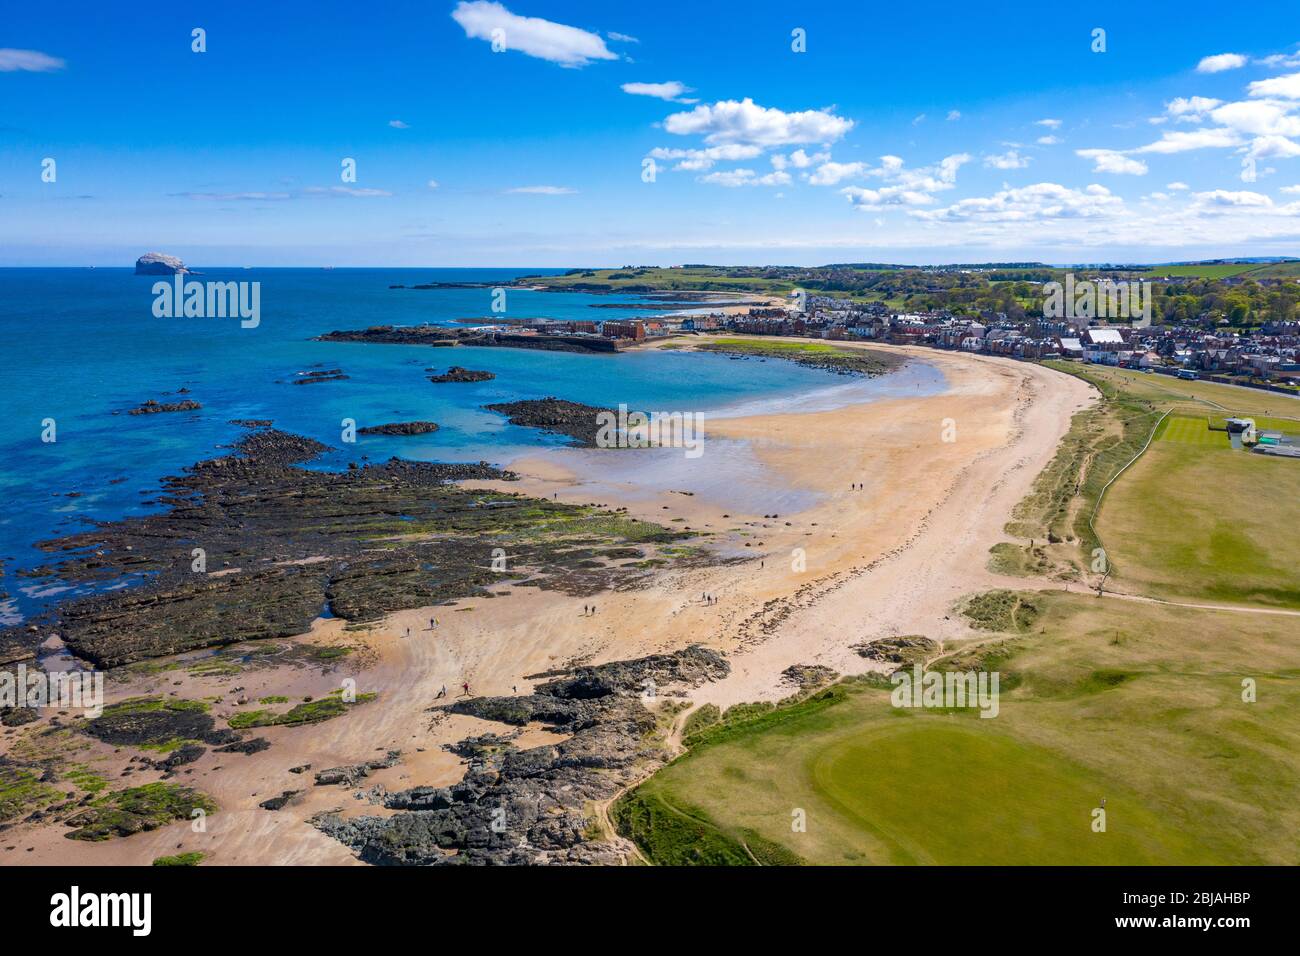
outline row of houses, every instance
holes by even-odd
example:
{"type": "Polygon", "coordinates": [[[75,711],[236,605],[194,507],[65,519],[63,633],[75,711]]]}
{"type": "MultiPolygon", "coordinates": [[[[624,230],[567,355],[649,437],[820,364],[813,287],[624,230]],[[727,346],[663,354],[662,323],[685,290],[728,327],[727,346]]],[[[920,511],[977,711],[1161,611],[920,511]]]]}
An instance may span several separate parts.
{"type": "Polygon", "coordinates": [[[1058,358],[1125,367],[1172,371],[1185,370],[1245,384],[1267,383],[1283,387],[1300,386],[1300,325],[1294,322],[1269,324],[1247,333],[1207,332],[1197,327],[1088,324],[1087,320],[1029,318],[1015,322],[1002,313],[984,312],[977,316],[955,315],[944,310],[910,313],[894,311],[882,304],[809,296],[803,310],[754,309],[742,316],[697,316],[680,324],[684,331],[723,330],[753,334],[815,336],[833,340],[862,339],[1033,359],[1058,358]]]}

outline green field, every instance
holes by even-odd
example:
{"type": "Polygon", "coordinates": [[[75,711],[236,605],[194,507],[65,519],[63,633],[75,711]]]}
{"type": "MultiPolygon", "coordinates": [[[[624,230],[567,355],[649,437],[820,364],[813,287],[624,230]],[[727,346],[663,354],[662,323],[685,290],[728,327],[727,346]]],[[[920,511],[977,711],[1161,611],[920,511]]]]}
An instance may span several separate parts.
{"type": "Polygon", "coordinates": [[[722,724],[693,741],[691,751],[622,799],[614,816],[654,863],[807,862],[825,864],[1151,864],[1300,863],[1294,834],[1300,825],[1300,652],[1292,621],[1261,615],[1235,615],[1048,592],[1028,596],[1040,613],[1025,632],[1008,636],[987,653],[1012,689],[1002,691],[999,716],[983,720],[971,712],[901,710],[891,707],[888,688],[857,680],[749,723],[722,724]],[[1259,684],[1258,703],[1241,701],[1241,680],[1249,675],[1259,684]],[[1107,832],[1092,832],[1092,812],[1106,798],[1107,832]],[[791,828],[797,810],[806,818],[806,833],[791,828]]]}
{"type": "Polygon", "coordinates": [[[1187,382],[1120,369],[1064,363],[1046,363],[1092,382],[1103,392],[1103,404],[1078,416],[1054,463],[1039,478],[1034,493],[1021,504],[1008,532],[1025,538],[1054,534],[1062,543],[1029,549],[1015,544],[999,545],[993,564],[1000,572],[1050,574],[1065,566],[1085,574],[1093,546],[1105,547],[1113,584],[1118,590],[1184,601],[1300,608],[1300,539],[1292,529],[1300,487],[1300,463],[1232,449],[1226,431],[1217,430],[1228,415],[1244,415],[1275,429],[1300,433],[1300,420],[1265,414],[1268,410],[1288,416],[1300,414],[1300,402],[1285,396],[1195,381],[1187,382]],[[1156,440],[1107,490],[1099,510],[1094,490],[1140,450],[1149,434],[1156,440]],[[1156,426],[1156,414],[1171,413],[1156,426]],[[1096,512],[1091,530],[1086,519],[1096,512]]]}
{"type": "Polygon", "coordinates": [[[1279,393],[1198,380],[1179,380],[1169,376],[1104,366],[1069,363],[1047,362],[1048,365],[1095,382],[1108,382],[1134,398],[1150,402],[1161,410],[1177,405],[1200,405],[1207,414],[1217,409],[1253,416],[1270,415],[1300,419],[1300,399],[1279,393]]]}
{"type": "Polygon", "coordinates": [[[1196,446],[1229,448],[1229,439],[1226,431],[1217,431],[1210,428],[1208,420],[1204,418],[1170,415],[1161,422],[1155,433],[1155,440],[1196,446]]]}
{"type": "Polygon", "coordinates": [[[1259,263],[1226,263],[1222,264],[1211,264],[1164,266],[1153,267],[1153,273],[1162,276],[1188,276],[1212,279],[1219,279],[1252,273],[1267,267],[1259,263]]]}
{"type": "Polygon", "coordinates": [[[672,291],[706,291],[765,294],[785,294],[795,289],[795,283],[789,280],[769,278],[761,274],[761,270],[746,271],[704,267],[680,268],[637,267],[628,269],[602,269],[584,270],[565,275],[526,277],[528,284],[557,289],[584,287],[602,291],[638,291],[649,290],[672,291]]]}
{"type": "Polygon", "coordinates": [[[1300,609],[1300,536],[1295,533],[1295,517],[1300,499],[1300,462],[1263,456],[1229,448],[1226,433],[1209,431],[1203,419],[1166,419],[1193,439],[1171,438],[1168,430],[1108,493],[1096,526],[1109,558],[1114,579],[1119,589],[1194,602],[1226,602],[1300,609]]]}

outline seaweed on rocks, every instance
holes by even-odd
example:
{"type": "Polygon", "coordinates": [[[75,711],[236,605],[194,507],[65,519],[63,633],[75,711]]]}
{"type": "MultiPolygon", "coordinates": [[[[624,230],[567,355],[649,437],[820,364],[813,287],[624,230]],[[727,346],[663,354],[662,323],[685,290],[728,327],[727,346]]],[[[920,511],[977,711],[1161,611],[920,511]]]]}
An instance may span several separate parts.
{"type": "Polygon", "coordinates": [[[33,650],[42,633],[57,632],[73,654],[106,668],[195,649],[304,634],[324,611],[353,623],[376,621],[394,611],[487,594],[504,580],[579,595],[634,585],[640,574],[612,565],[589,566],[600,548],[673,540],[690,536],[596,509],[497,491],[462,488],[452,483],[467,479],[511,479],[516,477],[484,462],[440,464],[396,459],[339,472],[300,468],[329,448],[317,441],[271,428],[245,433],[227,455],[200,462],[163,482],[166,511],[102,524],[37,546],[55,558],[35,573],[79,586],[133,584],[73,598],[23,626],[0,630],[0,646],[9,657],[33,650]],[[492,569],[491,553],[498,546],[510,553],[510,579],[492,569]]]}
{"type": "Polygon", "coordinates": [[[624,840],[594,838],[590,805],[607,801],[668,757],[647,739],[656,726],[656,716],[642,703],[642,697],[672,683],[692,686],[727,675],[730,666],[719,653],[695,645],[680,652],[577,669],[563,677],[537,686],[531,695],[515,698],[479,698],[453,703],[438,709],[516,724],[536,720],[569,737],[558,743],[518,751],[502,737],[485,746],[483,737],[467,738],[452,748],[469,755],[468,769],[461,782],[447,787],[418,787],[384,796],[382,803],[393,815],[345,817],[333,812],[316,815],[311,822],[321,831],[343,842],[368,863],[391,865],[574,864],[623,862],[631,850],[624,840]]]}

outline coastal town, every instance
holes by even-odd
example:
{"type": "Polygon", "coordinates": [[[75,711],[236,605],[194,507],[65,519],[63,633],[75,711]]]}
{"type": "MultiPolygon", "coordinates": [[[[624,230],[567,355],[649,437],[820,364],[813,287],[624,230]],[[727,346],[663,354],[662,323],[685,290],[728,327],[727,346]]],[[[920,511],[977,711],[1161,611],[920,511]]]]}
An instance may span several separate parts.
{"type": "MultiPolygon", "coordinates": [[[[1254,326],[1232,326],[1222,315],[1206,313],[1190,321],[1145,326],[1125,320],[1054,318],[1029,314],[1016,317],[1003,311],[936,309],[909,311],[851,298],[793,292],[760,305],[737,306],[721,296],[710,306],[650,317],[599,321],[564,321],[541,319],[508,324],[487,324],[473,328],[473,336],[521,347],[566,347],[584,351],[613,351],[675,336],[715,333],[813,338],[918,346],[1027,360],[1056,359],[1127,368],[1295,394],[1300,393],[1300,320],[1268,320],[1254,326]]],[[[458,331],[463,339],[472,333],[467,329],[458,331]]]]}

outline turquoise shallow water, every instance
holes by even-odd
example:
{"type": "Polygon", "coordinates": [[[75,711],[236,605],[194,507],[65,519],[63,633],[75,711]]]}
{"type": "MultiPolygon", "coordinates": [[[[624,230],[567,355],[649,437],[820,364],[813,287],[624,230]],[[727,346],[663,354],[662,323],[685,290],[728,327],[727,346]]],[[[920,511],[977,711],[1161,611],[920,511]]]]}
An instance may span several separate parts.
{"type": "MultiPolygon", "coordinates": [[[[458,318],[492,318],[490,289],[392,290],[387,286],[430,281],[504,281],[533,270],[319,269],[204,269],[203,280],[261,282],[260,326],[242,329],[237,319],[153,317],[153,277],[136,277],[127,269],[0,269],[0,341],[4,342],[0,393],[6,413],[0,419],[0,546],[11,603],[0,611],[11,622],[56,595],[25,587],[11,572],[42,557],[31,545],[38,540],[146,510],[160,478],[222,451],[245,432],[228,421],[239,418],[273,419],[276,426],[342,449],[323,458],[322,467],[341,467],[364,456],[381,460],[392,455],[435,461],[487,460],[497,464],[563,440],[507,424],[483,404],[552,395],[593,404],[671,411],[788,407],[814,391],[822,402],[852,400],[844,378],[780,361],[737,361],[713,355],[647,351],[609,356],[501,349],[453,349],[312,342],[320,332],[379,324],[454,323],[458,318]],[[437,421],[440,431],[420,437],[358,437],[355,446],[340,443],[341,421],[347,417],[365,425],[416,419],[437,421]],[[424,369],[452,364],[493,371],[497,379],[477,384],[431,384],[424,369]],[[125,411],[147,400],[172,401],[190,398],[204,405],[198,412],[129,416],[125,411]],[[289,384],[297,372],[315,367],[341,367],[350,379],[303,386],[289,384]],[[57,442],[42,443],[42,421],[56,421],[57,442]]],[[[638,297],[508,291],[506,317],[605,319],[648,314],[641,309],[590,308],[593,303],[638,303],[638,297]]],[[[912,373],[905,379],[858,385],[896,393],[928,394],[942,387],[941,376],[912,373]]]]}

